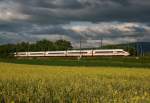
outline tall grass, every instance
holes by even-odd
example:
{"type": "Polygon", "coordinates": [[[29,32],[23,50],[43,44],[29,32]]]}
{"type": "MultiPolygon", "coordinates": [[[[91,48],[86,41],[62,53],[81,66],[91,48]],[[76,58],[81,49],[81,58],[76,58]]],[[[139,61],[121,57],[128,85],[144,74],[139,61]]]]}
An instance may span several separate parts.
{"type": "Polygon", "coordinates": [[[132,68],[132,69],[127,68],[95,67],[61,67],[55,66],[57,67],[42,66],[24,65],[20,65],[4,63],[0,63],[0,102],[7,103],[150,103],[150,70],[145,68],[146,69],[136,69],[132,68]]]}

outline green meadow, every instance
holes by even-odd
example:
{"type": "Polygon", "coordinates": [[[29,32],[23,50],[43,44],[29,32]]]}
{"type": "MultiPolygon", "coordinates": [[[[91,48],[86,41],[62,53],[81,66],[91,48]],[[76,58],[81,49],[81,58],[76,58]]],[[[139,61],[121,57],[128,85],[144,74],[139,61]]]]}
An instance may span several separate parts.
{"type": "Polygon", "coordinates": [[[49,58],[29,58],[13,59],[15,58],[9,59],[0,59],[0,62],[12,63],[19,64],[23,64],[40,65],[57,66],[68,66],[73,67],[71,66],[77,67],[75,66],[88,67],[119,67],[136,68],[150,68],[150,57],[146,57],[146,56],[144,57],[84,57],[79,60],[78,61],[77,57],[59,57],[55,58],[57,57],[49,58]]]}

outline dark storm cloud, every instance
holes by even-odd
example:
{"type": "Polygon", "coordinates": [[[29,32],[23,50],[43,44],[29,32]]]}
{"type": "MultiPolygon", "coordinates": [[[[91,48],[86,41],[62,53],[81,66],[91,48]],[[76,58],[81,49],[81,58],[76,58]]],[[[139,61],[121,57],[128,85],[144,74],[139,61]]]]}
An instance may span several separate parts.
{"type": "Polygon", "coordinates": [[[0,23],[0,31],[2,32],[6,32],[4,31],[8,32],[12,32],[17,33],[27,31],[33,26],[29,23],[21,22],[17,22],[11,23],[13,22],[8,22],[6,23],[0,23]]]}
{"type": "MultiPolygon", "coordinates": [[[[73,31],[74,30],[68,29],[63,28],[63,25],[53,25],[45,26],[35,25],[37,26],[33,27],[31,31],[30,31],[26,33],[31,34],[35,36],[38,35],[50,35],[48,36],[55,35],[60,35],[60,38],[62,36],[66,36],[71,38],[74,39],[79,39],[81,37],[78,33],[73,31]]],[[[50,38],[53,39],[55,38],[50,38]]]]}
{"type": "Polygon", "coordinates": [[[120,21],[127,22],[129,21],[134,22],[132,21],[141,22],[149,22],[150,13],[150,1],[148,0],[14,0],[10,1],[6,0],[2,0],[1,2],[5,3],[6,6],[8,3],[8,7],[6,8],[15,8],[16,4],[17,4],[21,13],[28,15],[32,16],[31,17],[30,19],[27,19],[31,22],[44,24],[47,23],[58,24],[63,23],[67,23],[70,21],[90,21],[94,22],[107,21],[120,21]]]}
{"type": "MultiPolygon", "coordinates": [[[[43,23],[57,23],[55,24],[63,23],[71,21],[91,21],[95,22],[106,21],[124,21],[122,22],[130,21],[145,22],[150,21],[149,19],[150,15],[150,1],[148,0],[11,0],[21,5],[21,11],[26,14],[31,15],[31,21],[43,23]]],[[[3,0],[5,1],[7,0],[3,0]]]]}
{"type": "Polygon", "coordinates": [[[12,41],[14,42],[20,40],[35,40],[39,37],[46,37],[48,36],[53,39],[55,35],[65,36],[75,41],[80,39],[78,38],[96,39],[101,37],[102,35],[107,38],[117,38],[115,37],[121,38],[125,37],[130,38],[138,36],[142,37],[142,40],[149,38],[150,30],[149,31],[150,25],[150,0],[0,0],[0,42],[5,41],[7,42],[12,41]],[[70,22],[80,22],[78,25],[70,24],[70,22]],[[90,22],[88,24],[84,22],[90,22]],[[105,26],[107,28],[102,28],[105,26]]]}
{"type": "Polygon", "coordinates": [[[38,7],[43,8],[63,8],[76,9],[77,7],[77,9],[82,7],[81,3],[79,2],[77,1],[79,0],[32,0],[28,1],[22,0],[13,0],[20,3],[26,6],[38,7]]]}

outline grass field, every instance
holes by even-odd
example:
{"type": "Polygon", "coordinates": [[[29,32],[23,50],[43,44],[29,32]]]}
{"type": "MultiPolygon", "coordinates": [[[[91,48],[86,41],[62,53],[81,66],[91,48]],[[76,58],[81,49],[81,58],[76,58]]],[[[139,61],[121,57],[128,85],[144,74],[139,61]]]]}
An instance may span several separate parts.
{"type": "Polygon", "coordinates": [[[123,67],[119,68],[115,67],[77,67],[47,66],[25,65],[4,63],[0,63],[0,103],[150,103],[150,69],[142,68],[131,68],[133,69],[123,67]]]}
{"type": "Polygon", "coordinates": [[[145,68],[150,68],[150,57],[142,57],[138,58],[134,57],[91,57],[93,58],[89,57],[84,57],[80,60],[77,60],[77,57],[73,57],[75,58],[50,58],[44,59],[46,58],[40,59],[42,58],[38,59],[0,59],[0,62],[14,63],[19,64],[28,64],[41,65],[58,66],[78,66],[95,67],[124,67],[145,68]]]}

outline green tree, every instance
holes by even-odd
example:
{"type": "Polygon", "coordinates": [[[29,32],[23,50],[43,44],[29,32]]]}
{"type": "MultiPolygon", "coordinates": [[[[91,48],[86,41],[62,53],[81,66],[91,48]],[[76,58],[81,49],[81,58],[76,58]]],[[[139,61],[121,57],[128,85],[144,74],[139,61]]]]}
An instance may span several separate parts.
{"type": "Polygon", "coordinates": [[[22,52],[29,51],[29,43],[25,42],[21,42],[20,44],[19,42],[16,46],[16,52],[22,52]]]}
{"type": "Polygon", "coordinates": [[[57,51],[58,50],[69,50],[73,48],[70,42],[65,40],[57,40],[55,43],[57,51]]]}
{"type": "Polygon", "coordinates": [[[0,48],[0,58],[13,57],[14,53],[16,49],[16,46],[12,44],[7,44],[5,45],[1,45],[0,48]]]}
{"type": "Polygon", "coordinates": [[[37,40],[36,45],[37,51],[50,51],[55,50],[55,46],[54,43],[45,39],[44,40],[38,41],[37,40]]]}

